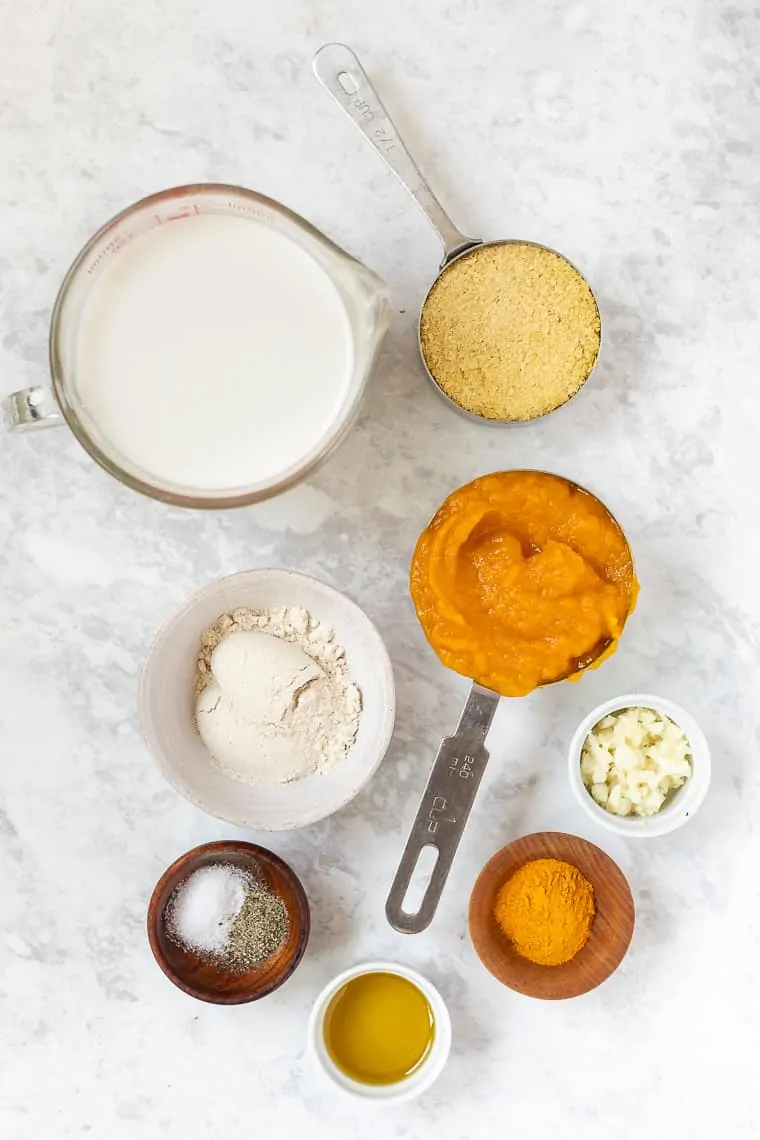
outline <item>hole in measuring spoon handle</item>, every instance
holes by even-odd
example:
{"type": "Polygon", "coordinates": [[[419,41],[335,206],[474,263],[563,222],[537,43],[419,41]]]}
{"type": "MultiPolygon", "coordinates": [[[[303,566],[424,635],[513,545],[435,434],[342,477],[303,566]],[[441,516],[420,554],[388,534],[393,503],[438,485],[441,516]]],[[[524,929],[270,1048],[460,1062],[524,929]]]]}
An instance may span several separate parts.
{"type": "Polygon", "coordinates": [[[418,916],[424,902],[427,891],[440,856],[439,849],[432,844],[427,844],[421,848],[400,905],[401,915],[411,918],[418,916]]]}
{"type": "Polygon", "coordinates": [[[404,851],[386,901],[385,912],[388,922],[397,932],[407,934],[419,933],[428,926],[434,915],[440,891],[437,887],[437,881],[442,872],[444,882],[447,872],[444,855],[436,841],[424,834],[419,834],[419,819],[418,815],[404,851]]]}
{"type": "Polygon", "coordinates": [[[359,85],[351,74],[345,70],[338,73],[337,80],[340,86],[345,93],[349,95],[353,95],[357,93],[359,89],[359,85]]]}

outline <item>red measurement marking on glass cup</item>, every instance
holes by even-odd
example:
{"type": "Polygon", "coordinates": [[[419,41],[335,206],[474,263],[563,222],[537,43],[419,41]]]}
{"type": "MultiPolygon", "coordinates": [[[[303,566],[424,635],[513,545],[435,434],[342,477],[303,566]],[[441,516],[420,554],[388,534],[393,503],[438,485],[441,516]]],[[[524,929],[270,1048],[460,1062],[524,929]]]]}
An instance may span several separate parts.
{"type": "Polygon", "coordinates": [[[129,243],[135,236],[134,232],[130,231],[115,235],[101,250],[98,255],[88,267],[87,270],[88,275],[94,272],[104,259],[109,257],[117,253],[129,243]]]}
{"type": "Polygon", "coordinates": [[[157,226],[170,222],[183,219],[189,217],[198,215],[200,211],[196,203],[185,207],[174,213],[163,215],[155,214],[154,219],[157,226]]]}

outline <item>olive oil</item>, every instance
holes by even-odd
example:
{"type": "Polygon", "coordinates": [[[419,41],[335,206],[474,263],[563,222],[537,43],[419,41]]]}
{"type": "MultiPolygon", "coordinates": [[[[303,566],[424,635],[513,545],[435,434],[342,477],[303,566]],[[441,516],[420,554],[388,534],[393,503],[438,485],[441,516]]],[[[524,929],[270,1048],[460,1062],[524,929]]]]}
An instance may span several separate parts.
{"type": "Polygon", "coordinates": [[[370,1085],[384,1085],[396,1083],[413,1074],[429,1054],[436,1033],[433,1013],[427,998],[413,982],[398,974],[378,971],[360,975],[347,982],[332,999],[325,1015],[324,1028],[324,1042],[331,1059],[344,1073],[355,1081],[370,1085]]]}

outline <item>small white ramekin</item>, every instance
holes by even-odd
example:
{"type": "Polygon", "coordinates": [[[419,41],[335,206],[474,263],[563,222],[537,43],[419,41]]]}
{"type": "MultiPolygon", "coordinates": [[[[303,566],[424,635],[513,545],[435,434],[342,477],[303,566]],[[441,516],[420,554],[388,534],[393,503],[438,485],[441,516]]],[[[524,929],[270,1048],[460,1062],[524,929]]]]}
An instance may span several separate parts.
{"type": "Polygon", "coordinates": [[[309,1050],[324,1074],[338,1087],[347,1093],[363,1099],[384,1103],[397,1103],[413,1099],[429,1088],[440,1074],[445,1066],[451,1048],[451,1025],[448,1010],[440,993],[429,981],[413,969],[389,961],[371,961],[351,968],[338,975],[321,992],[312,1009],[308,1030],[309,1050]],[[432,1010],[435,1024],[435,1036],[428,1056],[412,1075],[395,1084],[374,1086],[354,1081],[335,1065],[326,1048],[324,1038],[325,1015],[334,996],[349,981],[364,974],[376,972],[392,973],[407,979],[417,986],[426,997],[432,1010]]]}
{"type": "Polygon", "coordinates": [[[696,813],[706,796],[711,778],[711,761],[708,743],[700,728],[686,710],[666,699],[649,694],[633,693],[611,699],[592,710],[580,724],[570,744],[568,760],[570,784],[576,799],[589,816],[608,830],[630,838],[647,838],[666,834],[680,827],[696,813]],[[658,813],[651,817],[617,816],[598,805],[583,782],[580,765],[583,746],[588,734],[598,722],[608,715],[632,707],[651,708],[667,716],[681,728],[689,741],[692,753],[692,775],[658,813]]]}

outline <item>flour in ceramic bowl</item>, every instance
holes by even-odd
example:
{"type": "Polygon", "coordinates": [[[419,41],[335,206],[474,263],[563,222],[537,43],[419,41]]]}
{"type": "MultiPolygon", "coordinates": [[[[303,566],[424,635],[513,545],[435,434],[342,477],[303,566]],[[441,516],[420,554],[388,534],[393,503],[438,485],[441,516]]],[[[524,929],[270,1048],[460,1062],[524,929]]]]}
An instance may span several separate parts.
{"type": "Polygon", "coordinates": [[[248,783],[287,783],[315,772],[324,773],[346,756],[357,735],[361,711],[361,693],[350,677],[343,648],[335,641],[335,634],[302,608],[287,607],[258,611],[242,608],[223,615],[203,634],[196,666],[196,728],[214,761],[228,775],[248,783]]]}

